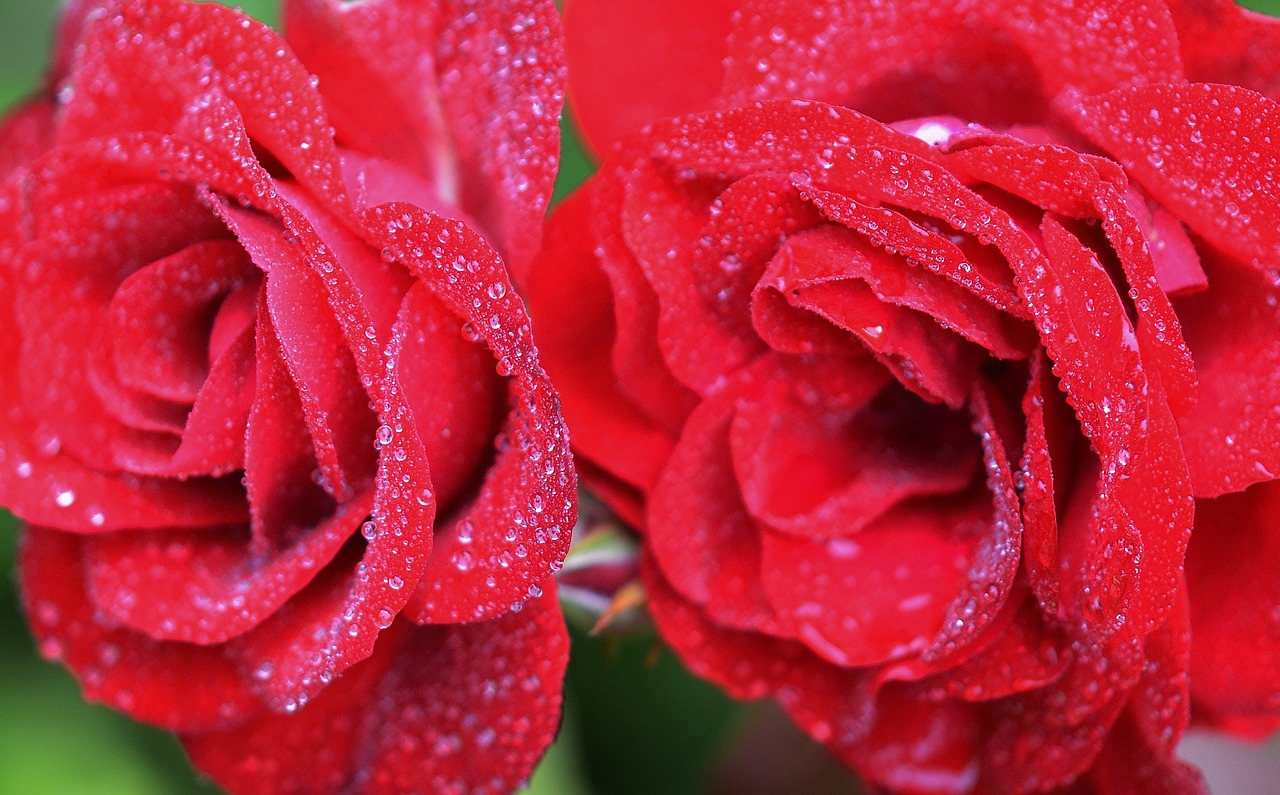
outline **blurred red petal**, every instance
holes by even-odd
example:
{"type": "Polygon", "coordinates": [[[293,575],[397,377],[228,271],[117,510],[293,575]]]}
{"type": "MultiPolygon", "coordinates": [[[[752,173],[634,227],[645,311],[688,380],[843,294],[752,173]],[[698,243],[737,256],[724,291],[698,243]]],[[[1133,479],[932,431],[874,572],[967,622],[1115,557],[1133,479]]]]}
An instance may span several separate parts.
{"type": "Polygon", "coordinates": [[[589,146],[598,154],[608,154],[613,143],[624,134],[665,117],[709,109],[721,85],[732,11],[741,4],[738,0],[710,0],[695,3],[666,0],[568,0],[565,12],[565,31],[569,71],[569,91],[574,113],[589,146]]]}
{"type": "Polygon", "coordinates": [[[968,2],[946,7],[921,1],[874,5],[845,0],[770,2],[745,2],[730,41],[725,90],[732,102],[801,96],[870,111],[886,119],[952,114],[992,124],[1042,118],[1045,101],[1070,86],[1087,94],[1124,86],[1183,79],[1175,29],[1164,5],[1142,0],[1119,2],[968,2]],[[1097,52],[1109,53],[1105,63],[1096,57],[1097,52]]]}
{"type": "Polygon", "coordinates": [[[1196,528],[1187,555],[1186,572],[1191,614],[1191,687],[1198,714],[1212,724],[1235,718],[1280,718],[1280,610],[1280,578],[1276,574],[1280,551],[1280,535],[1273,520],[1280,498],[1280,483],[1269,481],[1240,492],[1197,502],[1196,528]]]}
{"type": "Polygon", "coordinates": [[[1222,83],[1249,87],[1280,102],[1280,19],[1241,7],[1233,0],[1170,0],[1169,6],[1179,33],[1182,54],[1189,80],[1197,82],[1222,83]]]}
{"type": "Polygon", "coordinates": [[[1257,482],[1273,480],[1280,472],[1280,413],[1274,408],[1280,404],[1280,278],[1273,280],[1249,266],[1234,262],[1214,251],[1202,248],[1211,289],[1179,300],[1177,306],[1200,382],[1195,407],[1178,412],[1178,425],[1197,496],[1210,497],[1241,490],[1257,482]]]}

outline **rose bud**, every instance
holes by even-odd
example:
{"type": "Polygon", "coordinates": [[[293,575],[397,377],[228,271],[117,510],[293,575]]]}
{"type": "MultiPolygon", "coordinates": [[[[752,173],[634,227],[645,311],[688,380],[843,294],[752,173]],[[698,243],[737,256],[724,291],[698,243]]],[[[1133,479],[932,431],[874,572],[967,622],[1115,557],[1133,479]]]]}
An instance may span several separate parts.
{"type": "Polygon", "coordinates": [[[42,652],[72,668],[86,696],[178,733],[199,769],[233,792],[508,792],[525,780],[557,730],[568,641],[551,578],[565,554],[575,516],[575,478],[556,394],[540,366],[526,313],[503,263],[522,269],[535,249],[557,162],[563,71],[558,16],[551,1],[419,4],[405,0],[290,0],[282,8],[286,37],[226,7],[165,0],[67,5],[47,90],[8,116],[0,132],[5,177],[0,193],[0,501],[26,522],[19,563],[23,597],[42,652]]]}
{"type": "Polygon", "coordinates": [[[588,137],[606,157],[601,172],[555,211],[528,293],[547,366],[560,387],[584,481],[642,533],[649,606],[660,633],[690,668],[738,698],[775,698],[799,726],[875,787],[900,793],[1204,792],[1201,775],[1174,752],[1189,722],[1261,737],[1280,721],[1280,482],[1280,211],[1280,107],[1276,103],[1280,24],[1221,3],[819,2],[577,2],[567,10],[572,96],[588,137]]]}

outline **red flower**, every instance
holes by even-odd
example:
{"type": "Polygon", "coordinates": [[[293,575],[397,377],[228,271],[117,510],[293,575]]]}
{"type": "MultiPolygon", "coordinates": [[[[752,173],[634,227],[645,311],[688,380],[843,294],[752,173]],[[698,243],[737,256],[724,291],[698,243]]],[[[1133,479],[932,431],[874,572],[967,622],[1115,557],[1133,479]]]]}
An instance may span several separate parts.
{"type": "Polygon", "coordinates": [[[658,123],[616,144],[601,173],[555,212],[529,292],[547,364],[560,387],[584,478],[644,532],[650,607],[663,635],[690,667],[739,698],[775,697],[801,726],[873,783],[901,793],[1198,792],[1200,775],[1174,756],[1188,721],[1259,735],[1280,721],[1280,541],[1272,515],[1280,504],[1280,146],[1280,105],[1251,89],[1187,81],[1228,79],[1276,94],[1280,25],[1224,4],[1092,3],[759,2],[660,3],[663,33],[646,36],[634,16],[653,2],[577,2],[566,17],[579,115],[596,147],[659,113],[722,108],[658,123]]]}
{"type": "Polygon", "coordinates": [[[498,253],[519,270],[535,248],[558,157],[556,125],[563,81],[558,21],[553,3],[295,0],[284,5],[287,41],[260,24],[218,5],[141,0],[111,4],[73,3],[64,15],[49,91],[9,117],[3,129],[0,246],[0,500],[27,521],[20,561],[22,590],[41,649],[74,669],[87,696],[179,732],[198,767],[240,792],[508,792],[527,776],[556,731],[568,643],[550,579],[565,554],[575,513],[575,480],[556,396],[537,360],[527,316],[498,253]]]}

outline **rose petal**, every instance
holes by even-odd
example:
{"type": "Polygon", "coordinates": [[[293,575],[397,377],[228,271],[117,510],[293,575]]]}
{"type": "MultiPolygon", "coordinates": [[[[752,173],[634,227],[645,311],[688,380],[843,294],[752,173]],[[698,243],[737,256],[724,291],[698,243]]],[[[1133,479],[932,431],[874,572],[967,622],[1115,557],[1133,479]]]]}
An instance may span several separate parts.
{"type": "Polygon", "coordinates": [[[85,698],[107,702],[139,719],[177,730],[207,730],[231,725],[262,710],[260,702],[242,682],[233,662],[219,652],[193,645],[158,641],[131,630],[118,627],[97,612],[84,584],[84,541],[76,536],[39,527],[29,527],[24,533],[20,549],[21,592],[43,655],[63,661],[77,673],[85,698]]]}
{"type": "Polygon", "coordinates": [[[595,255],[591,231],[592,191],[586,187],[560,203],[548,222],[544,247],[529,276],[525,292],[531,315],[538,319],[537,340],[547,370],[560,391],[564,416],[573,429],[572,443],[577,454],[602,467],[628,485],[647,490],[656,480],[659,468],[669,455],[673,441],[649,420],[621,393],[611,377],[610,355],[617,333],[610,284],[595,255]]]}
{"type": "Polygon", "coordinates": [[[691,3],[667,0],[569,0],[564,14],[569,68],[569,89],[576,118],[587,142],[596,153],[607,153],[618,137],[660,118],[708,109],[721,85],[732,12],[740,3],[734,0],[691,3]]]}
{"type": "Polygon", "coordinates": [[[1280,101],[1280,23],[1274,17],[1243,8],[1232,0],[1171,0],[1168,4],[1179,32],[1179,40],[1188,78],[1194,82],[1222,83],[1247,87],[1280,101]]]}
{"type": "Polygon", "coordinates": [[[498,615],[532,596],[563,559],[576,517],[576,483],[566,429],[558,408],[556,392],[539,364],[525,307],[511,287],[501,260],[478,234],[461,223],[431,215],[414,206],[394,203],[376,207],[363,216],[366,229],[391,259],[405,264],[449,310],[467,323],[492,352],[500,375],[507,376],[512,407],[502,431],[506,444],[489,470],[479,495],[466,516],[474,531],[473,539],[487,550],[504,549],[495,556],[496,570],[483,565],[463,572],[453,563],[451,545],[444,542],[432,561],[433,575],[424,579],[424,590],[416,595],[415,616],[422,620],[458,620],[498,615]],[[449,263],[459,262],[472,276],[460,280],[449,263]]]}
{"type": "MultiPolygon", "coordinates": [[[[332,0],[300,0],[284,4],[287,36],[319,78],[329,106],[334,109],[340,135],[427,178],[443,198],[476,218],[521,280],[538,245],[542,219],[551,193],[558,157],[558,120],[563,102],[564,73],[559,16],[550,0],[439,4],[435,13],[424,13],[421,4],[400,0],[352,5],[332,0]]],[[[410,196],[389,194],[380,201],[405,201],[410,196]]]]}
{"type": "Polygon", "coordinates": [[[222,643],[258,625],[309,583],[353,534],[372,508],[372,490],[344,505],[286,549],[266,556],[255,555],[247,534],[233,528],[159,534],[132,532],[96,536],[85,541],[86,575],[91,598],[108,617],[154,638],[207,645],[222,643]]]}
{"type": "Polygon", "coordinates": [[[1269,142],[1280,123],[1280,107],[1273,101],[1237,86],[1199,84],[1150,86],[1119,91],[1079,101],[1075,122],[1100,146],[1121,162],[1151,195],[1219,249],[1261,269],[1280,261],[1280,210],[1265,197],[1275,194],[1280,174],[1280,156],[1269,142]]]}
{"type": "Polygon", "coordinates": [[[906,118],[943,112],[983,122],[1006,123],[1015,119],[1042,119],[1045,100],[1069,86],[1088,94],[1123,86],[1183,79],[1175,29],[1164,5],[1140,0],[1121,2],[966,2],[944,7],[926,2],[901,2],[877,6],[843,0],[827,0],[817,7],[807,2],[747,2],[730,41],[725,91],[732,102],[798,96],[861,108],[869,104],[881,118],[906,118]],[[924,108],[909,105],[911,97],[931,99],[924,108]],[[1099,52],[1109,53],[1104,63],[1095,56],[1099,52]]]}
{"type": "Polygon", "coordinates": [[[495,795],[511,790],[528,776],[557,730],[562,680],[567,660],[568,640],[549,580],[550,594],[529,602],[525,610],[489,622],[437,627],[397,626],[381,640],[373,658],[352,669],[297,715],[269,716],[228,732],[184,734],[183,742],[200,768],[231,789],[270,787],[273,791],[292,792],[340,790],[365,793],[397,793],[424,786],[443,793],[458,788],[495,795]]]}
{"type": "Polygon", "coordinates": [[[219,300],[240,287],[254,274],[244,251],[233,241],[217,240],[197,243],[134,272],[120,284],[107,307],[108,331],[115,341],[114,358],[121,384],[176,402],[193,403],[209,373],[208,337],[219,300]]]}
{"type": "Polygon", "coordinates": [[[455,316],[420,282],[406,295],[402,313],[405,334],[397,378],[414,417],[432,468],[432,478],[437,504],[446,508],[453,506],[457,498],[474,487],[482,466],[488,466],[493,439],[500,429],[506,403],[502,380],[495,374],[492,355],[486,348],[468,339],[462,320],[455,316]]]}
{"type": "MultiPolygon", "coordinates": [[[[185,116],[198,111],[202,103],[191,100],[212,90],[222,92],[233,103],[249,135],[272,153],[297,180],[338,208],[345,206],[346,197],[336,150],[318,93],[306,71],[272,29],[238,12],[220,5],[132,0],[122,3],[118,13],[105,15],[88,26],[84,46],[85,55],[77,70],[77,92],[68,107],[59,138],[63,143],[113,132],[178,131],[185,116]]],[[[220,146],[237,140],[233,134],[216,138],[220,146]]]]}
{"type": "Polygon", "coordinates": [[[852,537],[816,541],[769,531],[764,532],[760,581],[783,626],[823,658],[841,666],[875,665],[924,650],[940,629],[948,603],[965,583],[965,574],[990,514],[989,495],[981,494],[904,504],[890,511],[852,537]]]}
{"type": "Polygon", "coordinates": [[[760,531],[742,503],[731,457],[730,438],[735,409],[732,398],[724,396],[707,400],[695,410],[647,500],[647,537],[656,563],[661,569],[663,577],[685,598],[699,605],[711,619],[728,628],[773,631],[777,621],[761,587],[761,560],[760,531]]]}
{"type": "Polygon", "coordinates": [[[48,96],[38,96],[22,105],[8,110],[0,127],[0,180],[6,180],[19,169],[28,166],[52,145],[55,131],[55,118],[56,106],[48,96]]]}
{"type": "Polygon", "coordinates": [[[691,242],[698,240],[707,218],[707,205],[686,187],[673,185],[648,168],[639,167],[627,174],[622,194],[620,221],[622,238],[657,296],[658,316],[657,341],[667,369],[687,387],[703,394],[760,350],[759,342],[734,332],[703,298],[690,255],[691,242]]]}
{"type": "Polygon", "coordinates": [[[1177,309],[1194,359],[1199,382],[1196,406],[1178,413],[1179,438],[1185,450],[1197,496],[1210,497],[1242,490],[1252,484],[1274,479],[1280,471],[1280,413],[1275,408],[1280,400],[1280,278],[1274,281],[1250,267],[1232,261],[1214,251],[1202,248],[1205,268],[1210,278],[1210,290],[1178,300],[1177,309]]]}
{"type": "Polygon", "coordinates": [[[973,483],[978,461],[967,426],[948,411],[911,399],[902,389],[884,388],[884,377],[875,364],[867,362],[854,372],[864,383],[863,401],[852,405],[824,406],[803,399],[821,389],[801,374],[778,373],[774,384],[788,384],[796,394],[777,389],[743,401],[738,407],[729,435],[739,490],[752,515],[770,527],[814,538],[852,537],[892,507],[912,497],[956,492],[973,483]],[[795,381],[782,380],[790,374],[795,381]]]}
{"type": "Polygon", "coordinates": [[[1191,630],[1195,639],[1190,649],[1192,694],[1199,713],[1212,723],[1221,723],[1235,718],[1276,720],[1280,715],[1276,694],[1280,692],[1280,613],[1274,608],[1280,598],[1280,580],[1275,575],[1275,562],[1280,552],[1280,536],[1271,520],[1280,492],[1279,484],[1273,481],[1254,485],[1246,491],[1197,502],[1196,528],[1187,555],[1187,585],[1190,601],[1191,630]]]}

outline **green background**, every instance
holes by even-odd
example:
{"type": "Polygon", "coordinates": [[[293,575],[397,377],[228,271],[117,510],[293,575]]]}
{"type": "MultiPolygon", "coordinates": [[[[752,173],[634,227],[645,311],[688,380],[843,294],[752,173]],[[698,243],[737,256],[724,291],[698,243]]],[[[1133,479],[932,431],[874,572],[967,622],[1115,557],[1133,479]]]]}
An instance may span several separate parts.
{"type": "MultiPolygon", "coordinates": [[[[710,769],[723,752],[723,739],[739,731],[750,713],[684,672],[669,654],[657,653],[651,636],[608,644],[576,634],[567,691],[567,718],[561,737],[533,781],[533,790],[544,795],[637,795],[705,792],[710,769]]],[[[137,724],[110,709],[81,702],[75,682],[62,668],[39,660],[19,611],[12,575],[17,528],[11,517],[0,512],[0,795],[167,795],[171,793],[216,793],[216,789],[192,771],[175,739],[170,734],[137,724]]],[[[24,0],[0,0],[0,108],[12,104],[36,87],[45,60],[56,3],[24,0]]],[[[564,161],[556,193],[561,196],[585,177],[591,167],[571,134],[565,137],[564,161]]],[[[275,1],[242,2],[247,12],[274,23],[275,1]]],[[[1245,5],[1280,16],[1280,0],[1255,0],[1245,5]]]]}

